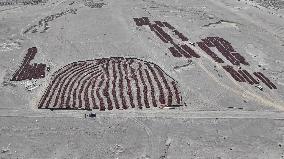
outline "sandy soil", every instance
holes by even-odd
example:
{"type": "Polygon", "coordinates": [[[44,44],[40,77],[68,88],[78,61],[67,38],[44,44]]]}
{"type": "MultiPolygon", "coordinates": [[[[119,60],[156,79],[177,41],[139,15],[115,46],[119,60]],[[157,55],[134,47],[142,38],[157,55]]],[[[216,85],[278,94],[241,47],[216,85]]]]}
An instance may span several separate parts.
{"type": "Polygon", "coordinates": [[[271,1],[221,0],[158,0],[154,1],[146,0],[124,0],[120,1],[108,0],[95,1],[91,0],[50,0],[39,3],[24,3],[20,1],[13,4],[0,3],[0,80],[1,84],[0,93],[0,157],[5,158],[139,158],[256,158],[284,158],[284,124],[283,120],[284,100],[284,27],[283,1],[271,1]],[[95,110],[91,112],[97,113],[97,118],[85,117],[90,111],[62,111],[38,110],[37,105],[48,85],[53,73],[65,65],[74,62],[109,57],[132,57],[152,62],[156,64],[179,83],[183,98],[184,106],[174,110],[155,108],[136,110],[120,110],[102,112],[95,110]],[[203,38],[215,36],[225,38],[251,65],[241,67],[252,72],[262,72],[276,85],[278,89],[270,89],[263,83],[259,83],[263,90],[250,84],[237,82],[223,69],[221,64],[215,62],[201,49],[196,45],[189,45],[202,57],[189,59],[173,57],[168,49],[169,45],[162,42],[148,27],[136,25],[133,18],[148,17],[152,21],[167,21],[186,36],[193,43],[200,42],[203,38]],[[37,47],[38,52],[32,63],[43,63],[51,69],[46,72],[45,78],[20,81],[11,81],[14,72],[19,68],[28,48],[37,47]]]}

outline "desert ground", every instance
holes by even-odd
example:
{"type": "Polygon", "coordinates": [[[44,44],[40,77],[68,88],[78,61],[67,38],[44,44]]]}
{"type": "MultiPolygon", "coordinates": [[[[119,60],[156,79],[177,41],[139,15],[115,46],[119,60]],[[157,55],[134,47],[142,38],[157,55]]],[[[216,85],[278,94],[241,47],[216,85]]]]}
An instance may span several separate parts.
{"type": "Polygon", "coordinates": [[[278,0],[103,0],[0,0],[0,158],[49,159],[61,158],[165,159],[284,159],[284,1],[278,0]]]}

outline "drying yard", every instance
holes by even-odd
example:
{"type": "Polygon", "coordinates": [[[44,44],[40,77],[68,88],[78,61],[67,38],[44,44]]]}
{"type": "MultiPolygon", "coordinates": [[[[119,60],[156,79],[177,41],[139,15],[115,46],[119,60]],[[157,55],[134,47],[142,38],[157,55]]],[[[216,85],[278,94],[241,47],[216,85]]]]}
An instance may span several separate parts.
{"type": "Polygon", "coordinates": [[[0,0],[0,158],[46,159],[63,158],[79,158],[152,159],[269,159],[284,159],[284,1],[279,0],[106,0],[0,0]]]}

